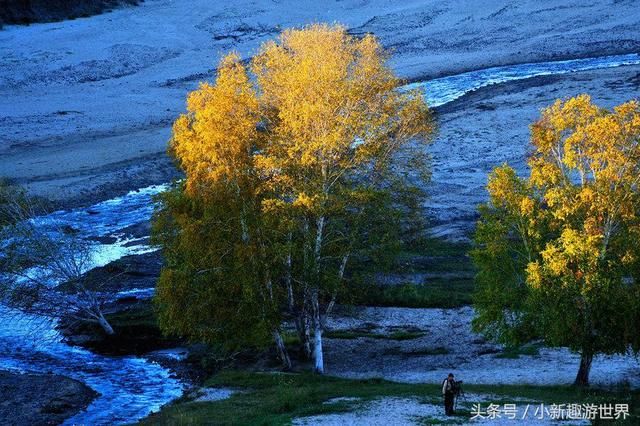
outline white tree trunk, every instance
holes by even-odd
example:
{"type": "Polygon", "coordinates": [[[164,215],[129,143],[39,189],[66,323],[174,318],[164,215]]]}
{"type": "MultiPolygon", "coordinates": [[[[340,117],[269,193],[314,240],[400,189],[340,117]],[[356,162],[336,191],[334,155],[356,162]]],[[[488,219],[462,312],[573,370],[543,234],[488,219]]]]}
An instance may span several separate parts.
{"type": "Polygon", "coordinates": [[[312,302],[313,321],[314,331],[314,360],[315,364],[314,369],[315,373],[324,374],[324,368],[322,338],[323,327],[319,302],[320,270],[321,254],[323,239],[323,233],[325,221],[325,217],[321,216],[317,219],[316,226],[316,238],[314,250],[314,266],[315,278],[314,287],[311,292],[312,302]]]}
{"type": "Polygon", "coordinates": [[[322,333],[323,331],[319,319],[314,322],[314,371],[319,374],[324,374],[323,348],[322,343],[322,333]]]}
{"type": "Polygon", "coordinates": [[[102,313],[100,312],[97,319],[98,323],[103,329],[107,335],[114,335],[115,333],[112,327],[109,323],[104,317],[102,313]]]}

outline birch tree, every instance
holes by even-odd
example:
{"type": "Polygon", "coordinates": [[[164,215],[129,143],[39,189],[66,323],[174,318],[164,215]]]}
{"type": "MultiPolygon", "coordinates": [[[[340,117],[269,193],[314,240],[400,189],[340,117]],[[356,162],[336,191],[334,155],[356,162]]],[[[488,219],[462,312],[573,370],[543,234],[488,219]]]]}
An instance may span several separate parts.
{"type": "Polygon", "coordinates": [[[640,304],[640,249],[637,244],[640,227],[640,106],[636,100],[624,103],[610,111],[597,107],[586,94],[553,104],[543,111],[540,119],[531,128],[534,151],[529,161],[531,171],[528,179],[519,178],[513,169],[505,165],[494,170],[489,180],[490,203],[483,208],[476,238],[479,245],[474,256],[479,267],[476,328],[510,343],[520,343],[534,337],[542,338],[547,345],[568,347],[582,356],[575,381],[576,385],[587,385],[593,356],[599,353],[611,354],[638,350],[638,319],[640,304]]]}
{"type": "MultiPolygon", "coordinates": [[[[295,325],[305,354],[315,359],[315,371],[322,373],[324,369],[322,332],[347,276],[350,262],[366,252],[390,246],[397,242],[389,228],[400,209],[396,189],[411,186],[401,173],[394,173],[389,167],[403,150],[415,159],[421,159],[422,146],[434,129],[421,92],[397,90],[401,82],[386,65],[383,49],[372,35],[360,39],[350,36],[341,26],[314,25],[301,29],[283,31],[278,40],[264,44],[248,66],[251,76],[234,54],[222,60],[215,86],[204,84],[188,98],[188,114],[175,121],[172,151],[186,174],[183,194],[191,200],[213,196],[219,205],[228,206],[216,219],[226,224],[237,223],[239,239],[250,242],[257,280],[246,277],[244,283],[269,297],[255,300],[255,306],[269,306],[264,314],[284,365],[289,363],[279,332],[283,320],[291,319],[295,325]],[[376,221],[384,213],[387,220],[376,221]]],[[[169,313],[174,299],[172,279],[167,278],[159,293],[160,302],[169,313]]],[[[223,264],[243,265],[236,252],[225,254],[223,264]]],[[[208,284],[223,293],[225,278],[216,278],[208,284]]],[[[201,261],[215,263],[210,257],[204,256],[201,261]]],[[[168,251],[173,254],[174,244],[168,243],[168,251]]],[[[169,266],[163,276],[168,277],[173,267],[169,266]]],[[[189,332],[191,324],[181,329],[189,332]]],[[[225,245],[217,238],[216,245],[225,245]]]]}
{"type": "Polygon", "coordinates": [[[156,300],[160,314],[160,323],[164,330],[199,341],[222,342],[230,349],[263,342],[269,335],[275,340],[283,366],[289,368],[290,363],[280,332],[279,301],[271,269],[272,252],[268,240],[272,230],[262,225],[265,218],[261,213],[260,179],[254,165],[254,156],[262,147],[265,138],[258,130],[258,100],[246,70],[237,55],[229,54],[220,64],[215,85],[201,84],[200,88],[189,95],[187,102],[188,113],[180,117],[174,124],[171,151],[185,173],[186,179],[162,198],[163,208],[156,213],[154,239],[163,246],[166,263],[160,278],[156,300]]]}
{"type": "Polygon", "coordinates": [[[278,40],[265,45],[251,64],[262,93],[262,108],[273,139],[257,160],[276,189],[273,205],[288,199],[296,210],[293,224],[304,242],[302,249],[303,276],[299,278],[302,288],[301,296],[310,315],[313,329],[315,370],[323,373],[322,336],[325,319],[335,302],[335,286],[342,282],[351,254],[351,245],[362,235],[349,233],[349,229],[339,230],[341,212],[349,212],[351,216],[362,214],[367,191],[380,190],[393,154],[412,138],[428,136],[432,129],[427,108],[420,93],[396,91],[401,82],[384,63],[384,52],[373,35],[358,39],[347,34],[344,28],[316,25],[306,29],[285,31],[278,40]],[[337,233],[344,235],[341,246],[329,251],[328,239],[337,233]]]}

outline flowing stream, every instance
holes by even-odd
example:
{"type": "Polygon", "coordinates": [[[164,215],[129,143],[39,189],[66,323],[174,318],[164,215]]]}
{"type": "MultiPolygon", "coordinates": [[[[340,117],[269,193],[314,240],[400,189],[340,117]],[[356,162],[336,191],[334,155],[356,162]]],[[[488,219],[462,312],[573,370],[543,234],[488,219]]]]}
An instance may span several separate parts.
{"type": "MultiPolygon", "coordinates": [[[[131,356],[117,357],[97,355],[89,351],[62,343],[55,330],[55,322],[5,309],[0,310],[0,368],[25,371],[50,372],[74,378],[83,382],[101,394],[84,412],[68,420],[66,424],[118,424],[134,422],[183,394],[183,384],[171,377],[168,370],[144,358],[131,356]]],[[[153,196],[167,188],[165,184],[130,192],[126,195],[99,203],[87,208],[56,212],[36,219],[44,224],[55,223],[73,228],[88,238],[107,237],[109,242],[95,242],[94,266],[101,266],[129,254],[138,254],[154,250],[143,242],[129,237],[123,229],[149,220],[153,211],[153,196]]],[[[545,75],[552,75],[596,69],[640,64],[640,54],[629,54],[594,58],[496,67],[410,84],[404,87],[423,89],[429,105],[433,107],[448,103],[471,91],[490,85],[545,75]]],[[[139,295],[149,296],[150,292],[142,290],[139,295]]],[[[134,288],[128,294],[137,293],[134,288]]]]}
{"type": "Polygon", "coordinates": [[[558,61],[533,63],[487,68],[426,81],[409,84],[404,87],[408,89],[415,88],[422,88],[425,92],[425,96],[429,106],[436,107],[458,99],[467,93],[490,85],[525,79],[539,76],[567,74],[568,73],[623,66],[640,64],[640,54],[630,54],[558,61]]]}

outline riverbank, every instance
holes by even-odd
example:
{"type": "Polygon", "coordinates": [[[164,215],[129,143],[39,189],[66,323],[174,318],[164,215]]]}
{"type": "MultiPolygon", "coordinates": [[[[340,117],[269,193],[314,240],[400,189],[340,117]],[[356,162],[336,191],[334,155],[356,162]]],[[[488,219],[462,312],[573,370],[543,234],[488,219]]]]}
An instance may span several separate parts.
{"type": "Polygon", "coordinates": [[[537,343],[518,348],[507,348],[487,341],[471,331],[472,308],[436,309],[384,308],[341,306],[330,320],[325,335],[325,377],[309,373],[310,366],[294,361],[294,372],[284,373],[257,365],[236,369],[224,369],[210,376],[198,390],[189,393],[143,420],[139,424],[265,424],[332,425],[368,424],[377,425],[468,424],[474,412],[482,412],[471,424],[512,424],[517,421],[538,424],[588,425],[592,422],[585,416],[584,405],[625,406],[629,417],[620,417],[616,424],[635,424],[640,416],[640,369],[634,356],[599,356],[594,359],[591,376],[592,387],[584,388],[571,385],[579,364],[579,356],[564,349],[547,348],[537,343]],[[440,392],[441,381],[451,371],[464,383],[465,397],[458,401],[457,415],[452,418],[444,417],[440,392]],[[580,405],[580,413],[561,419],[570,404],[580,405]],[[488,404],[496,404],[498,417],[487,417],[488,404]],[[515,421],[508,418],[505,403],[514,405],[515,421]]]}
{"type": "MultiPolygon", "coordinates": [[[[232,413],[235,420],[273,421],[279,424],[295,418],[294,424],[347,424],[352,421],[376,424],[398,420],[402,424],[413,424],[423,418],[443,422],[436,389],[442,378],[452,371],[474,390],[474,399],[465,400],[464,413],[469,413],[472,403],[523,400],[533,405],[541,402],[574,403],[589,401],[633,401],[632,409],[636,410],[640,384],[640,369],[634,356],[598,356],[594,360],[591,376],[593,387],[585,392],[571,387],[579,364],[579,356],[561,348],[548,348],[537,342],[518,348],[506,348],[472,332],[473,309],[466,305],[473,290],[473,284],[458,287],[457,303],[452,288],[440,287],[440,281],[469,280],[472,270],[466,252],[469,245],[444,241],[431,241],[423,247],[403,253],[389,272],[370,271],[372,279],[388,289],[401,288],[400,298],[393,291],[382,298],[375,292],[369,294],[363,288],[361,306],[343,305],[337,306],[324,335],[326,371],[329,376],[348,379],[337,386],[334,378],[308,378],[306,374],[283,375],[277,390],[258,385],[261,375],[279,374],[275,352],[256,348],[244,362],[224,361],[222,356],[201,346],[199,355],[192,347],[185,347],[180,356],[167,363],[175,352],[168,352],[159,362],[175,371],[199,372],[192,388],[180,400],[147,419],[149,423],[161,424],[168,421],[197,422],[202,418],[221,420],[232,413]],[[259,406],[240,416],[238,409],[249,402],[259,406]],[[411,308],[383,306],[388,303],[415,307],[411,308]],[[292,392],[309,395],[301,398],[291,397],[292,392]],[[204,383],[207,371],[216,373],[204,383]],[[284,396],[273,399],[274,392],[284,392],[284,396]],[[560,400],[563,391],[573,399],[560,400]],[[232,374],[228,373],[229,368],[242,370],[232,374]],[[332,401],[339,397],[347,400],[332,401]]],[[[152,285],[155,274],[136,272],[141,265],[154,264],[155,255],[129,257],[94,271],[93,274],[112,274],[125,277],[112,291],[122,293],[145,282],[152,285]]],[[[108,319],[116,321],[114,327],[144,342],[146,333],[129,333],[120,327],[122,322],[133,329],[157,327],[146,309],[136,310],[131,305],[108,319]]],[[[293,350],[294,372],[309,371],[308,363],[298,360],[293,350]]],[[[294,348],[295,333],[292,327],[285,327],[285,340],[294,348]]]]}
{"type": "MultiPolygon", "coordinates": [[[[426,308],[368,307],[353,308],[342,315],[336,315],[329,320],[325,350],[326,372],[331,375],[355,379],[379,378],[406,383],[438,383],[451,371],[455,371],[456,376],[469,384],[488,385],[501,384],[506,385],[567,386],[573,384],[580,362],[580,356],[564,348],[546,348],[540,341],[518,348],[507,348],[487,340],[483,336],[472,331],[473,307],[467,306],[453,309],[426,308]],[[403,339],[396,339],[400,332],[403,339]]],[[[609,388],[623,385],[640,390],[640,367],[637,357],[630,355],[596,356],[593,361],[589,382],[596,388],[609,388]]]]}
{"type": "MultiPolygon", "coordinates": [[[[403,78],[424,79],[498,65],[639,52],[640,36],[636,29],[640,20],[632,2],[600,2],[589,4],[567,0],[550,5],[492,0],[479,5],[469,3],[462,7],[452,0],[395,2],[386,0],[363,2],[352,0],[326,4],[321,7],[295,2],[237,2],[231,5],[200,0],[187,2],[152,0],[133,8],[120,9],[87,19],[21,27],[9,27],[0,33],[0,95],[5,101],[0,108],[0,174],[28,187],[32,193],[57,200],[60,206],[82,206],[152,184],[167,182],[178,175],[165,153],[172,121],[183,111],[186,93],[213,76],[212,70],[221,54],[232,49],[246,57],[254,54],[260,43],[276,36],[280,29],[315,21],[342,22],[355,34],[374,33],[392,53],[390,64],[403,78]]],[[[525,128],[529,123],[521,119],[503,123],[509,128],[525,128]]]]}
{"type": "Polygon", "coordinates": [[[98,396],[96,392],[81,382],[63,376],[51,374],[37,374],[23,373],[0,370],[0,394],[2,398],[0,405],[0,418],[5,425],[33,425],[58,424],[83,410],[98,396]]]}
{"type": "Polygon", "coordinates": [[[637,418],[640,392],[626,389],[610,390],[586,389],[564,386],[536,386],[464,385],[466,397],[458,401],[456,416],[447,418],[443,414],[440,384],[409,384],[380,380],[351,380],[311,374],[258,373],[235,371],[229,371],[210,377],[206,384],[211,393],[226,391],[226,398],[210,401],[199,401],[187,398],[167,406],[162,411],[147,418],[139,423],[145,425],[182,424],[247,424],[344,425],[360,424],[380,425],[469,424],[475,404],[479,404],[483,417],[471,422],[482,424],[513,424],[517,423],[536,424],[589,425],[591,421],[584,419],[559,420],[550,414],[551,407],[565,404],[628,404],[630,417],[619,424],[632,424],[637,418]],[[514,404],[517,418],[511,420],[500,410],[499,417],[487,418],[488,404],[495,404],[502,410],[505,404],[514,404]]]}
{"type": "MultiPolygon", "coordinates": [[[[477,218],[477,205],[486,199],[485,185],[487,175],[495,165],[509,162],[520,174],[526,174],[526,157],[529,145],[529,125],[538,118],[540,110],[558,99],[588,92],[600,106],[609,107],[640,96],[640,65],[628,65],[618,67],[540,76],[486,86],[468,93],[453,101],[433,109],[438,123],[438,132],[434,141],[428,148],[432,161],[432,182],[428,188],[430,198],[426,212],[430,219],[434,235],[462,239],[467,238],[477,218]]],[[[103,166],[98,171],[84,166],[82,171],[57,174],[52,179],[64,181],[64,191],[51,194],[46,190],[44,194],[52,197],[54,205],[59,208],[77,208],[121,196],[133,190],[172,181],[181,177],[173,162],[164,152],[164,141],[161,152],[128,160],[115,166],[103,166]]],[[[99,146],[95,152],[89,151],[74,152],[71,148],[63,151],[55,150],[55,155],[88,158],[93,155],[103,158],[99,146]]],[[[38,152],[26,148],[15,153],[17,164],[23,164],[38,152]]],[[[37,178],[32,185],[27,183],[32,192],[39,193],[40,184],[48,186],[48,179],[37,178]]]]}

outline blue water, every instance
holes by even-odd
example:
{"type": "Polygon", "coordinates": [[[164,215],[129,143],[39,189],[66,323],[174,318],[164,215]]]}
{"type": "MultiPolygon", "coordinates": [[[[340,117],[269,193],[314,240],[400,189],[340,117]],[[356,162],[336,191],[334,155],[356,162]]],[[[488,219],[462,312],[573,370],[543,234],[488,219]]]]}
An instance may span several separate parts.
{"type": "Polygon", "coordinates": [[[85,411],[67,420],[65,424],[101,425],[131,423],[157,410],[164,404],[180,396],[183,391],[183,384],[171,376],[168,370],[155,363],[142,358],[130,356],[118,357],[102,356],[81,348],[70,346],[61,342],[55,328],[55,322],[35,316],[21,313],[0,307],[0,321],[2,325],[2,334],[0,338],[0,366],[4,369],[45,373],[53,372],[79,380],[101,394],[85,411]]]}
{"type": "MultiPolygon", "coordinates": [[[[9,309],[0,306],[0,368],[14,370],[47,373],[51,372],[79,380],[101,394],[85,411],[67,420],[65,424],[103,425],[132,423],[157,410],[166,403],[182,395],[184,384],[170,376],[170,372],[156,363],[140,357],[130,356],[119,357],[98,355],[87,350],[62,343],[55,327],[55,321],[9,309]]],[[[114,237],[116,242],[108,244],[94,243],[93,266],[101,266],[126,255],[143,253],[154,249],[142,243],[138,243],[121,231],[129,225],[145,222],[150,219],[154,207],[152,196],[164,190],[166,185],[148,187],[117,198],[98,203],[88,208],[60,211],[33,219],[39,226],[48,227],[47,232],[57,232],[67,226],[71,227],[87,237],[114,237]]],[[[126,290],[117,296],[151,297],[153,289],[126,290]]]]}
{"type": "MultiPolygon", "coordinates": [[[[83,413],[67,421],[68,424],[117,424],[134,422],[181,395],[183,384],[169,376],[169,371],[152,362],[138,357],[106,357],[61,343],[51,322],[12,311],[0,309],[0,368],[56,373],[80,380],[102,394],[83,413]]],[[[36,219],[44,223],[56,223],[70,226],[88,237],[116,237],[114,244],[96,244],[95,266],[102,265],[128,254],[140,253],[151,249],[142,243],[133,245],[121,229],[150,220],[154,205],[152,196],[166,189],[166,184],[144,188],[126,195],[96,204],[88,208],[60,211],[36,219]]],[[[419,88],[424,90],[428,104],[433,107],[448,103],[471,91],[490,85],[539,76],[640,64],[640,54],[630,54],[605,57],[497,67],[485,69],[408,85],[404,88],[419,88]]],[[[147,297],[152,294],[146,289],[139,292],[147,297]]]]}
{"type": "Polygon", "coordinates": [[[124,196],[100,202],[89,207],[64,211],[58,211],[39,218],[45,222],[54,221],[61,225],[68,225],[88,235],[95,236],[110,236],[128,225],[141,223],[149,220],[154,208],[152,196],[167,189],[169,185],[156,185],[130,192],[124,196]]]}
{"type": "Polygon", "coordinates": [[[547,75],[556,75],[598,69],[640,64],[640,54],[635,54],[618,55],[583,59],[523,64],[489,68],[406,85],[406,89],[419,88],[424,89],[427,102],[431,107],[440,106],[459,98],[467,93],[489,85],[547,75]]]}

